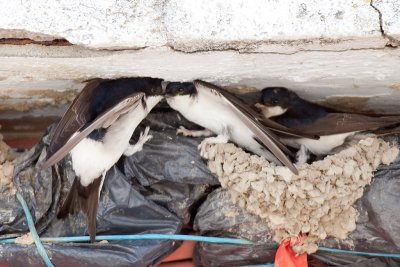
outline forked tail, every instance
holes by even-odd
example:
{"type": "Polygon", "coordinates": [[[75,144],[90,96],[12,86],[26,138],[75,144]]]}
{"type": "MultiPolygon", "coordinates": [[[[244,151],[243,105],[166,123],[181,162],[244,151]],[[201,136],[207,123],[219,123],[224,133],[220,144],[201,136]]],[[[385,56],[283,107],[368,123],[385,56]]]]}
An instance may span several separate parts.
{"type": "Polygon", "coordinates": [[[99,193],[102,177],[96,178],[92,183],[87,186],[82,186],[79,177],[76,177],[73,182],[66,199],[63,204],[57,216],[59,219],[64,218],[70,214],[75,214],[82,210],[86,215],[87,227],[91,242],[95,242],[96,230],[96,217],[99,199],[99,193]]]}

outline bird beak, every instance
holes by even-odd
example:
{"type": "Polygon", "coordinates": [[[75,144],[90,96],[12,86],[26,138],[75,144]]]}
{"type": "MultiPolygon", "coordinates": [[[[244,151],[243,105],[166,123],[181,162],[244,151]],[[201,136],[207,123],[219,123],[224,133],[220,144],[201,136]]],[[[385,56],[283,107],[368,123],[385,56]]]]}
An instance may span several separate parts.
{"type": "Polygon", "coordinates": [[[162,81],[161,84],[163,95],[167,94],[166,93],[166,88],[169,83],[169,81],[162,81]]]}
{"type": "Polygon", "coordinates": [[[262,111],[265,107],[266,109],[266,106],[260,103],[256,103],[255,105],[254,103],[255,108],[259,111],[262,111]]]}

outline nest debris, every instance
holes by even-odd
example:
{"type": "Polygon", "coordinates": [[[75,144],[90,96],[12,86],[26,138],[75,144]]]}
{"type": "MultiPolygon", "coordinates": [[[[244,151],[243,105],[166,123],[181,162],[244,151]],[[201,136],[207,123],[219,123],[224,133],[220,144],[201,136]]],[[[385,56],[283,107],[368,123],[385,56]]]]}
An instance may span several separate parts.
{"type": "Polygon", "coordinates": [[[10,147],[3,141],[3,137],[0,133],[0,193],[3,194],[15,195],[16,191],[12,180],[13,170],[14,172],[15,159],[10,154],[10,147]]]}

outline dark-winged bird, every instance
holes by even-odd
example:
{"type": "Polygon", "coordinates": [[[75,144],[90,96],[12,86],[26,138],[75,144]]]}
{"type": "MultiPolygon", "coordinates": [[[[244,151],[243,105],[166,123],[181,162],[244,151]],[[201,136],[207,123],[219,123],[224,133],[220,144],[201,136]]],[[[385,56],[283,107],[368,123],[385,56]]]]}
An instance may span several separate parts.
{"type": "Polygon", "coordinates": [[[77,213],[81,210],[86,214],[88,231],[92,242],[94,242],[96,233],[96,218],[99,196],[106,172],[115,164],[122,155],[128,156],[142,149],[143,144],[151,138],[147,128],[135,145],[131,145],[129,142],[134,131],[138,125],[147,115],[154,106],[162,99],[164,82],[160,79],[150,78],[123,78],[112,80],[106,80],[96,79],[89,81],[73,102],[57,126],[51,142],[47,151],[47,159],[41,169],[48,168],[62,159],[70,152],[72,163],[72,167],[76,176],[61,209],[58,214],[59,219],[71,214],[77,213]]]}
{"type": "MultiPolygon", "coordinates": [[[[395,125],[400,122],[400,116],[383,116],[370,116],[358,114],[341,112],[334,109],[324,107],[300,98],[295,92],[283,87],[267,87],[262,90],[262,94],[259,102],[256,106],[265,119],[271,119],[292,129],[300,131],[305,134],[316,135],[320,136],[320,139],[314,140],[307,138],[287,138],[281,139],[285,144],[296,148],[300,148],[302,153],[306,153],[307,150],[316,155],[325,155],[329,154],[336,148],[344,144],[347,139],[351,137],[356,133],[367,131],[373,131],[381,128],[395,125]]],[[[308,158],[304,154],[301,161],[303,162],[308,158]]]]}
{"type": "Polygon", "coordinates": [[[168,84],[165,91],[166,100],[171,107],[179,112],[187,119],[205,128],[203,131],[192,131],[182,128],[178,131],[184,135],[199,136],[217,134],[217,137],[208,137],[199,146],[203,146],[208,143],[226,143],[229,139],[253,153],[262,156],[271,161],[280,162],[289,167],[292,172],[297,173],[297,170],[285,153],[290,153],[286,147],[280,143],[279,139],[271,130],[297,136],[297,133],[291,133],[291,130],[272,121],[269,122],[264,125],[258,120],[257,112],[255,112],[236,97],[218,86],[203,81],[197,80],[192,83],[188,82],[184,83],[174,82],[168,84]]]}

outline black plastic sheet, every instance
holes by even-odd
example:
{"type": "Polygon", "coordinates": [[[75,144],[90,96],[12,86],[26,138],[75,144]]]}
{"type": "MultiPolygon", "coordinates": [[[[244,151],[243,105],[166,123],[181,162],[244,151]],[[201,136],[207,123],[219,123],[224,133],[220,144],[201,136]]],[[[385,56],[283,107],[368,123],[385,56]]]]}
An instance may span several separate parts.
{"type": "MultiPolygon", "coordinates": [[[[134,140],[147,125],[153,138],[145,144],[142,151],[128,158],[123,157],[107,174],[101,194],[97,217],[97,234],[135,234],[152,233],[169,234],[195,232],[203,235],[244,238],[256,242],[255,246],[198,243],[195,250],[194,259],[197,266],[240,266],[273,262],[277,246],[271,242],[271,232],[258,216],[252,215],[233,205],[219,186],[218,180],[210,173],[205,162],[200,158],[197,147],[202,138],[189,138],[175,135],[177,128],[182,125],[189,129],[197,128],[177,113],[167,109],[158,109],[147,117],[135,132],[134,140]]],[[[57,220],[56,215],[66,195],[74,177],[70,160],[67,158],[51,169],[44,171],[38,170],[45,157],[45,148],[49,143],[54,125],[47,132],[37,146],[27,153],[14,169],[14,183],[27,202],[40,235],[49,237],[86,235],[85,217],[81,214],[70,216],[64,220],[57,220]]],[[[355,205],[360,214],[355,231],[344,241],[326,239],[320,246],[350,250],[390,253],[400,253],[400,178],[400,159],[394,163],[383,167],[377,172],[371,186],[367,187],[364,196],[355,205]]],[[[168,241],[113,241],[107,244],[71,243],[44,244],[53,263],[57,266],[153,266],[177,247],[178,242],[168,241]]],[[[309,256],[309,266],[400,266],[400,260],[338,253],[319,252],[309,256]]],[[[14,196],[1,195],[0,238],[19,236],[28,230],[21,205],[14,196]]],[[[0,266],[45,266],[34,246],[9,245],[0,245],[0,266]]]]}
{"type": "MultiPolygon", "coordinates": [[[[142,124],[140,130],[149,125],[154,138],[144,145],[143,151],[128,158],[121,158],[120,162],[108,171],[101,194],[97,217],[97,235],[106,234],[175,234],[181,232],[183,222],[188,224],[192,217],[191,213],[199,200],[205,197],[207,190],[218,182],[210,173],[198,154],[197,147],[199,140],[176,136],[176,126],[180,125],[176,112],[165,112],[151,114],[142,124]],[[167,123],[174,120],[176,123],[167,123]]],[[[47,132],[37,146],[30,151],[15,167],[14,176],[14,183],[27,202],[35,222],[38,233],[43,237],[74,236],[87,234],[84,214],[71,215],[64,220],[57,220],[56,214],[64,199],[74,178],[71,163],[68,157],[55,167],[45,171],[39,169],[45,158],[45,148],[49,143],[54,125],[47,132]]],[[[44,244],[52,261],[55,266],[145,266],[154,265],[176,248],[179,243],[172,241],[112,241],[107,244],[67,243],[44,244]]],[[[9,244],[0,246],[0,265],[19,266],[45,266],[38,254],[34,245],[26,246],[9,244]]],[[[7,202],[4,212],[16,215],[0,226],[1,238],[17,236],[28,231],[22,208],[14,197],[7,202]]]]}

